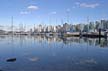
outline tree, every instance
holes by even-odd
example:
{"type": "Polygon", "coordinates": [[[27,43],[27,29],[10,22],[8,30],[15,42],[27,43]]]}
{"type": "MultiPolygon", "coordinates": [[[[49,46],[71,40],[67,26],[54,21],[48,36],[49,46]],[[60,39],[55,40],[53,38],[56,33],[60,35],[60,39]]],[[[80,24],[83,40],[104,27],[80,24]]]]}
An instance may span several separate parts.
{"type": "Polygon", "coordinates": [[[84,32],[88,32],[88,24],[84,25],[83,33],[84,32]]]}
{"type": "Polygon", "coordinates": [[[90,22],[89,26],[89,30],[92,31],[94,31],[95,27],[93,22],[90,22]]]}
{"type": "Polygon", "coordinates": [[[95,25],[96,23],[95,29],[98,31],[100,27],[100,22],[96,21],[95,25]]]}

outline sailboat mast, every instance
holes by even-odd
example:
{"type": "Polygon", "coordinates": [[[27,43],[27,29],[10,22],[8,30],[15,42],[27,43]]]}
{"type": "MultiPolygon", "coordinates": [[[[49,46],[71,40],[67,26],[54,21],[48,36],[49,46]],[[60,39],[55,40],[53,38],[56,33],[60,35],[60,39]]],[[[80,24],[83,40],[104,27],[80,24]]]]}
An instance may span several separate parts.
{"type": "Polygon", "coordinates": [[[12,36],[13,34],[13,15],[11,18],[11,26],[12,36]]]}

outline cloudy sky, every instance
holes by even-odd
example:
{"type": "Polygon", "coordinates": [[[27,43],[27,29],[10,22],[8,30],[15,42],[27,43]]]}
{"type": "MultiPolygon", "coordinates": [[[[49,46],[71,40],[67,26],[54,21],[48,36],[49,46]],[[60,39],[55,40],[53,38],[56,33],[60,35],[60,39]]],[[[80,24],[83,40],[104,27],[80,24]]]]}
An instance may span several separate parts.
{"type": "Polygon", "coordinates": [[[12,15],[14,19],[14,24],[17,25],[21,23],[28,25],[41,24],[52,24],[54,25],[61,24],[61,20],[63,22],[67,22],[75,24],[82,22],[86,22],[86,18],[89,17],[90,19],[90,21],[99,20],[103,18],[108,19],[108,0],[0,0],[0,25],[10,25],[11,23],[11,19],[12,15]]]}

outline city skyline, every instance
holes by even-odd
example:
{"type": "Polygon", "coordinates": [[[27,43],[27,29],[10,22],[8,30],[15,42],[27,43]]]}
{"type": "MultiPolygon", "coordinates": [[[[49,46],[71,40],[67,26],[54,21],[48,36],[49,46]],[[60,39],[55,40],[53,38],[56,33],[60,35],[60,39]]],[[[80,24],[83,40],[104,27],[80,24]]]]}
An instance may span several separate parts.
{"type": "Polygon", "coordinates": [[[11,25],[11,19],[12,15],[14,19],[13,21],[15,25],[18,25],[22,23],[22,24],[31,25],[35,25],[33,24],[39,25],[37,24],[56,25],[61,24],[61,21],[73,24],[77,24],[80,23],[88,21],[87,20],[87,15],[90,19],[90,21],[99,20],[103,18],[106,19],[108,19],[108,14],[107,16],[108,9],[107,11],[108,7],[107,9],[108,3],[107,5],[108,1],[106,0],[101,0],[103,1],[95,0],[96,1],[92,0],[88,1],[89,0],[58,0],[60,1],[56,0],[37,0],[39,1],[35,0],[1,0],[0,3],[0,9],[1,11],[0,16],[1,14],[0,19],[0,25],[11,25]]]}

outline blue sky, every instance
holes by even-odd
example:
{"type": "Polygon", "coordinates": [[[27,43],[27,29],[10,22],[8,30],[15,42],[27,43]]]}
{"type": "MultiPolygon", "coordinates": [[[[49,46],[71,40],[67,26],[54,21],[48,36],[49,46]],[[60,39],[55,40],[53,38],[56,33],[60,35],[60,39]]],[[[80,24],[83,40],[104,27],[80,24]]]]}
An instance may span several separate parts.
{"type": "Polygon", "coordinates": [[[12,15],[14,19],[14,24],[17,25],[22,23],[28,25],[41,24],[45,24],[50,25],[48,24],[54,25],[61,24],[61,19],[64,22],[68,22],[74,24],[85,22],[86,22],[86,19],[88,15],[90,19],[90,21],[92,21],[99,20],[103,18],[108,19],[108,0],[0,0],[0,25],[10,25],[11,23],[11,19],[12,15]]]}

